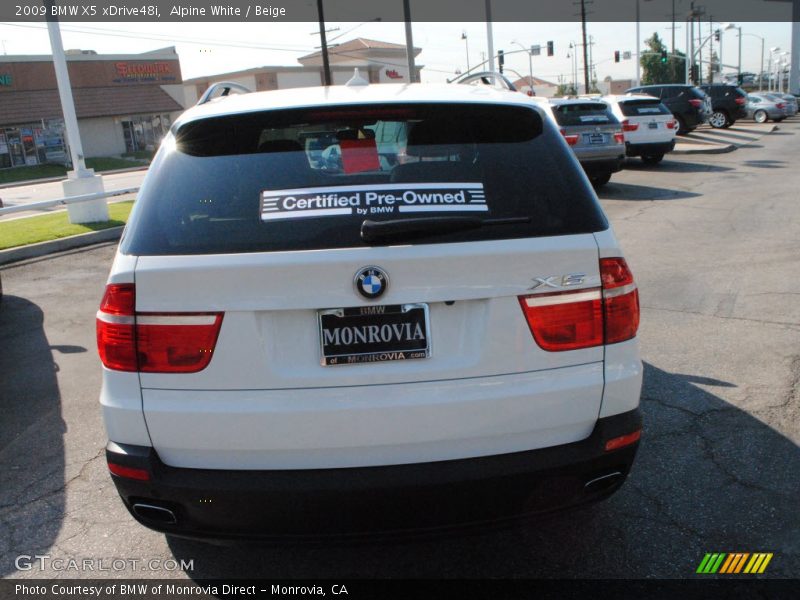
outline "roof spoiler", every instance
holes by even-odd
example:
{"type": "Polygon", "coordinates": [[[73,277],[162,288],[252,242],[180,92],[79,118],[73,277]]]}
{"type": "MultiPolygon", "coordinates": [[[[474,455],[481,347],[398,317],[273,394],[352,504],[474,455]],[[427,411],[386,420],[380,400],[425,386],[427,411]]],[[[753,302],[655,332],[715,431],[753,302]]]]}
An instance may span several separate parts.
{"type": "Polygon", "coordinates": [[[448,83],[467,84],[473,84],[477,83],[487,85],[503,88],[512,91],[518,91],[511,81],[502,74],[495,71],[483,71],[485,72],[466,73],[453,80],[449,80],[448,83]]]}
{"type": "Polygon", "coordinates": [[[198,106],[209,102],[217,97],[228,97],[232,93],[241,94],[253,93],[250,89],[245,86],[238,83],[222,81],[224,82],[216,82],[210,85],[208,89],[204,92],[196,104],[198,106]],[[221,92],[218,96],[212,97],[220,90],[221,92]]]}

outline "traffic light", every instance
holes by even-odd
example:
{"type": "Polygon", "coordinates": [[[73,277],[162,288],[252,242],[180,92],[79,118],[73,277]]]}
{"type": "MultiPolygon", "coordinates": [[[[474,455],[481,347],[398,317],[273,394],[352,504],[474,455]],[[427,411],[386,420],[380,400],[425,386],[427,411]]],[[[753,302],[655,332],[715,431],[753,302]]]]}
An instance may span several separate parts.
{"type": "Polygon", "coordinates": [[[666,49],[662,49],[664,50],[661,50],[660,61],[662,63],[667,63],[668,61],[668,54],[666,49]]]}
{"type": "Polygon", "coordinates": [[[554,54],[554,42],[552,41],[548,41],[547,44],[547,56],[552,57],[554,54]]]}
{"type": "Polygon", "coordinates": [[[693,64],[692,66],[691,64],[691,80],[694,82],[698,81],[699,72],[699,68],[697,64],[693,64]]]}
{"type": "Polygon", "coordinates": [[[718,29],[716,29],[714,34],[714,38],[716,42],[720,42],[721,36],[720,30],[718,29]]]}
{"type": "Polygon", "coordinates": [[[737,78],[738,84],[740,87],[744,82],[744,75],[740,73],[737,78]]]}
{"type": "Polygon", "coordinates": [[[504,51],[502,50],[498,50],[498,58],[499,72],[503,74],[504,62],[504,51]]]}
{"type": "Polygon", "coordinates": [[[614,52],[614,61],[615,63],[619,63],[620,61],[620,50],[619,52],[618,50],[614,52]]]}

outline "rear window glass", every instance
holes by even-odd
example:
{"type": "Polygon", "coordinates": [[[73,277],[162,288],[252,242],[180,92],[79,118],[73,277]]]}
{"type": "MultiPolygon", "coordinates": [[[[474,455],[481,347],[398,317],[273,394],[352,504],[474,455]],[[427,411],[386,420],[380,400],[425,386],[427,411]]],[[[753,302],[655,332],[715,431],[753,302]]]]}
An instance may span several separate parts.
{"type": "Polygon", "coordinates": [[[655,99],[651,100],[644,99],[640,100],[629,100],[624,102],[620,102],[620,108],[624,116],[628,117],[635,116],[647,116],[663,114],[670,114],[670,111],[663,104],[660,100],[655,99]]]}
{"type": "Polygon", "coordinates": [[[553,105],[553,112],[559,125],[566,126],[599,124],[616,123],[617,121],[606,105],[602,103],[570,103],[570,104],[553,105]]]}
{"type": "Polygon", "coordinates": [[[390,105],[392,104],[258,112],[210,118],[186,123],[165,140],[141,188],[122,243],[122,252],[140,255],[187,254],[307,250],[371,245],[361,239],[361,226],[365,219],[376,221],[436,217],[516,218],[509,224],[417,234],[409,243],[438,243],[588,233],[608,228],[590,188],[552,126],[545,127],[540,114],[531,108],[484,104],[390,105]]]}

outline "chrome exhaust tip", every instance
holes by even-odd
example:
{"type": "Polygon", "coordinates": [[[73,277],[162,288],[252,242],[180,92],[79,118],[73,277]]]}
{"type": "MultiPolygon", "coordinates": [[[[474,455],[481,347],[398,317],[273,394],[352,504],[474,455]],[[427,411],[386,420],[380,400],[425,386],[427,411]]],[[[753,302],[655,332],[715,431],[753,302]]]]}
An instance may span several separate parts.
{"type": "Polygon", "coordinates": [[[606,490],[612,487],[623,478],[623,474],[619,471],[615,471],[590,480],[584,484],[584,489],[586,492],[593,493],[606,490]]]}
{"type": "Polygon", "coordinates": [[[175,515],[172,510],[163,507],[150,504],[140,503],[136,503],[131,507],[134,513],[143,520],[163,524],[176,524],[177,520],[175,515]]]}

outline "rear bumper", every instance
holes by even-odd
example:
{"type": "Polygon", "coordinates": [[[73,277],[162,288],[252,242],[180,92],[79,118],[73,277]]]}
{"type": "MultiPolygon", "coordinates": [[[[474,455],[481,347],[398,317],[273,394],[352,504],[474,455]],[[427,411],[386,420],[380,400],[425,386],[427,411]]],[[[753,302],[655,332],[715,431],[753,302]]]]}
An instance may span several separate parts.
{"type": "Polygon", "coordinates": [[[673,138],[670,142],[648,143],[626,143],[626,155],[631,157],[640,156],[644,156],[664,154],[668,153],[674,150],[675,145],[675,141],[673,138]]]}
{"type": "Polygon", "coordinates": [[[200,538],[302,537],[343,536],[427,529],[489,521],[572,506],[605,498],[621,486],[633,462],[638,443],[606,453],[605,442],[641,428],[641,415],[638,409],[598,420],[590,436],[581,441],[537,450],[476,458],[391,466],[330,469],[243,471],[176,468],[165,465],[151,447],[108,444],[106,452],[109,462],[149,472],[149,482],[111,475],[124,503],[139,522],[164,533],[200,538]],[[134,509],[136,503],[153,506],[158,510],[134,509]],[[167,513],[157,509],[168,509],[175,517],[171,523],[167,513]]]}
{"type": "Polygon", "coordinates": [[[590,158],[579,157],[579,161],[585,172],[589,175],[608,173],[615,173],[623,169],[625,155],[622,153],[614,157],[590,158]]]}

